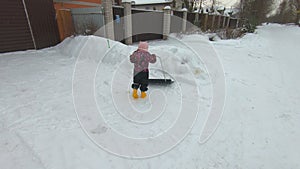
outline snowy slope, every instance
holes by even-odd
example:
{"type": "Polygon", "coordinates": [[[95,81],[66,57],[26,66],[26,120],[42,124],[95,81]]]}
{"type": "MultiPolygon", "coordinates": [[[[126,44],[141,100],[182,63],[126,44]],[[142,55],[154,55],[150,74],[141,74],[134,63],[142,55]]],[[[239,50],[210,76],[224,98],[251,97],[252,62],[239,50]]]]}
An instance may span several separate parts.
{"type": "MultiPolygon", "coordinates": [[[[150,43],[150,52],[161,56],[168,75],[179,82],[169,87],[150,86],[149,93],[150,97],[145,100],[131,100],[130,89],[132,66],[127,59],[129,55],[137,46],[127,46],[110,41],[111,48],[108,48],[107,40],[93,36],[70,38],[55,47],[42,50],[0,54],[0,160],[1,168],[33,169],[48,168],[46,169],[119,168],[137,169],[142,168],[189,168],[229,168],[262,168],[266,169],[299,168],[300,118],[300,97],[298,73],[300,69],[298,54],[300,31],[297,26],[267,25],[259,28],[256,34],[250,34],[240,39],[213,42],[212,44],[224,67],[227,93],[223,117],[214,135],[204,144],[199,144],[199,136],[210,109],[212,97],[212,83],[204,63],[188,48],[174,38],[167,41],[155,41],[150,43]],[[94,78],[95,99],[110,128],[100,126],[90,132],[106,134],[111,128],[130,137],[151,137],[165,132],[179,114],[189,115],[189,112],[178,113],[181,98],[192,108],[199,107],[199,113],[192,129],[184,140],[169,151],[161,155],[140,160],[120,157],[101,148],[87,136],[78,120],[79,115],[75,113],[76,104],[76,90],[80,81],[94,78]],[[77,68],[81,68],[83,72],[93,68],[98,69],[95,74],[82,74],[76,79],[77,68]],[[142,123],[130,123],[122,114],[142,123]],[[197,84],[197,92],[192,90],[193,83],[197,84]],[[87,67],[79,67],[84,62],[87,67]],[[181,97],[184,91],[187,97],[181,97]],[[147,120],[155,118],[155,122],[147,120]]],[[[203,35],[187,35],[182,38],[181,42],[193,40],[201,50],[203,55],[212,55],[207,46],[210,42],[203,35]]],[[[162,77],[159,61],[151,66],[151,77],[162,77]]],[[[83,107],[86,112],[81,114],[88,119],[89,107],[83,107]]],[[[84,98],[79,102],[87,106],[91,103],[84,98]]],[[[122,144],[121,140],[109,140],[116,145],[122,144]]],[[[122,150],[128,147],[116,147],[116,150],[122,150]]],[[[140,153],[147,150],[146,147],[135,153],[140,153]]],[[[79,93],[84,96],[91,91],[79,93]]]]}
{"type": "Polygon", "coordinates": [[[228,142],[229,136],[235,144],[233,149],[236,149],[239,154],[237,158],[237,164],[243,168],[299,168],[298,156],[299,148],[300,134],[298,130],[299,126],[300,109],[299,105],[300,93],[298,86],[300,82],[298,78],[299,66],[299,48],[298,50],[300,32],[299,27],[291,26],[272,25],[268,26],[260,27],[257,34],[249,34],[242,39],[237,41],[233,40],[216,43],[215,46],[222,58],[226,74],[228,94],[226,108],[224,117],[222,121],[224,125],[220,125],[216,135],[226,133],[226,126],[232,124],[236,124],[229,129],[230,133],[223,141],[228,142]]]}

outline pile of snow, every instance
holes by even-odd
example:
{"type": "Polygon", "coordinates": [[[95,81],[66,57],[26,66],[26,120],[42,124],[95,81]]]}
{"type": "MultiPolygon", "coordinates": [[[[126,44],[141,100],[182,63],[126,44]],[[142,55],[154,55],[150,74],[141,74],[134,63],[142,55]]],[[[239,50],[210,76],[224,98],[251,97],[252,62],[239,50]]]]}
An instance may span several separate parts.
{"type": "MultiPolygon", "coordinates": [[[[298,73],[300,70],[298,52],[298,43],[300,36],[299,27],[269,24],[258,28],[257,34],[249,34],[238,40],[232,40],[209,42],[207,37],[200,35],[186,35],[179,42],[174,36],[166,41],[151,41],[149,51],[161,57],[163,65],[169,77],[178,79],[179,83],[167,87],[159,86],[150,86],[149,93],[150,97],[145,100],[133,100],[130,96],[133,67],[127,57],[136,49],[136,45],[130,46],[94,36],[69,38],[56,47],[40,50],[8,53],[0,55],[0,115],[0,161],[2,168],[38,169],[42,168],[65,169],[100,168],[126,168],[130,169],[147,168],[250,168],[279,168],[298,168],[300,164],[298,158],[300,118],[300,97],[298,73]],[[186,101],[192,101],[197,93],[187,90],[192,83],[190,75],[194,77],[193,81],[197,83],[199,94],[199,114],[194,126],[188,135],[180,144],[170,151],[156,157],[139,160],[118,157],[99,148],[83,131],[78,121],[73,104],[72,86],[76,86],[76,81],[72,82],[74,72],[81,63],[88,63],[91,67],[98,66],[97,72],[91,75],[85,74],[80,78],[84,79],[92,75],[95,79],[95,98],[98,103],[107,122],[113,129],[130,137],[151,137],[166,130],[177,117],[176,111],[179,107],[181,93],[184,92],[190,97],[182,98],[186,101]],[[193,40],[202,51],[204,55],[213,55],[206,48],[208,42],[213,45],[223,64],[226,78],[227,99],[223,118],[216,132],[211,139],[204,144],[199,144],[199,135],[211,107],[212,92],[210,79],[204,64],[183,42],[193,40]],[[120,112],[128,110],[127,103],[128,99],[134,105],[135,111],[141,114],[132,113],[132,118],[139,118],[142,113],[150,111],[162,102],[166,102],[164,113],[156,122],[145,125],[131,124],[119,114],[112,102],[112,96],[118,104],[120,112]]],[[[159,61],[150,67],[151,77],[163,77],[159,61]]],[[[98,133],[105,133],[108,129],[100,126],[91,132],[98,133]]],[[[120,140],[111,140],[112,143],[120,140]]]]}

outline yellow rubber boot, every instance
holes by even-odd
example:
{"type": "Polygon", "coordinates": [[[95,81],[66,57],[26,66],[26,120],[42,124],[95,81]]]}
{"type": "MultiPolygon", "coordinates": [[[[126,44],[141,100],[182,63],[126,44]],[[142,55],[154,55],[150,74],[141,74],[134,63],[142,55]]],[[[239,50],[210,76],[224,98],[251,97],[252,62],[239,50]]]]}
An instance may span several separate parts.
{"type": "Polygon", "coordinates": [[[138,93],[137,89],[133,89],[133,94],[132,95],[134,99],[137,99],[138,97],[138,93]]]}
{"type": "Polygon", "coordinates": [[[141,92],[141,98],[145,98],[147,96],[146,92],[141,92]]]}

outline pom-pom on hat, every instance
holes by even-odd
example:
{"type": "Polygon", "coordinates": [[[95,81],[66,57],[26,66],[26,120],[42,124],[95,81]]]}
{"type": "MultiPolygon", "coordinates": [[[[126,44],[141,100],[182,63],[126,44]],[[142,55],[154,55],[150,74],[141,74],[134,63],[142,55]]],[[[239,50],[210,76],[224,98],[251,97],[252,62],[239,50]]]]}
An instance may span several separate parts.
{"type": "Polygon", "coordinates": [[[147,42],[139,42],[138,49],[143,50],[148,52],[148,48],[149,46],[147,42]]]}

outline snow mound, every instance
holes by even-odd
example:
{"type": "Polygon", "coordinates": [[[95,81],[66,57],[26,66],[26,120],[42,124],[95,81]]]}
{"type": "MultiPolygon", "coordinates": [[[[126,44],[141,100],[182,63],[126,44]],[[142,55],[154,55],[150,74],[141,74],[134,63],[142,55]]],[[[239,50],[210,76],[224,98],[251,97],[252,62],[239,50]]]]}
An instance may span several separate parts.
{"type": "MultiPolygon", "coordinates": [[[[86,55],[86,59],[87,58],[91,60],[98,61],[103,59],[109,55],[110,59],[105,61],[106,64],[111,65],[117,64],[121,59],[129,61],[129,57],[137,48],[137,43],[132,46],[128,46],[118,42],[95,36],[78,36],[76,37],[70,37],[65,40],[61,43],[55,47],[60,52],[68,57],[77,58],[81,55],[86,55]]],[[[189,73],[190,71],[198,73],[205,72],[205,67],[199,58],[197,58],[193,52],[186,45],[180,44],[178,40],[173,39],[171,44],[165,45],[156,45],[157,41],[150,42],[149,52],[156,55],[162,59],[157,59],[157,62],[154,64],[150,64],[150,69],[156,69],[150,74],[158,78],[163,78],[162,73],[164,70],[168,74],[172,76],[183,75],[189,73]]],[[[202,40],[207,42],[207,37],[201,36],[202,40]]],[[[129,71],[133,70],[133,67],[131,67],[124,71],[129,71]]]]}
{"type": "Polygon", "coordinates": [[[117,42],[109,40],[108,39],[96,36],[74,36],[76,37],[71,37],[67,38],[61,43],[55,47],[55,48],[63,54],[67,56],[73,57],[76,58],[83,52],[87,52],[85,51],[84,51],[86,46],[89,45],[91,48],[92,46],[94,50],[97,50],[99,48],[103,49],[107,48],[108,49],[110,45],[117,43],[117,42]]]}

